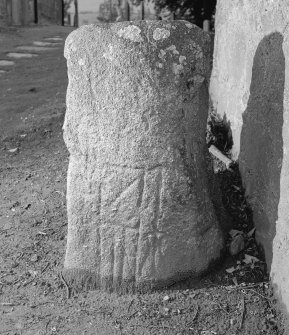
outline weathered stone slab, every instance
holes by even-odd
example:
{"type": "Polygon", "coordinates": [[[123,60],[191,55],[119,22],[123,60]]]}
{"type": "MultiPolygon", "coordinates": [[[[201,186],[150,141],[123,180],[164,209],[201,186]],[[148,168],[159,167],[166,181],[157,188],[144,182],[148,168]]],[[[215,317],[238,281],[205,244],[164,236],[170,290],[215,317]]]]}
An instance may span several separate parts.
{"type": "Polygon", "coordinates": [[[219,115],[226,117],[231,126],[234,144],[233,151],[233,159],[238,159],[243,180],[249,200],[253,209],[253,217],[257,229],[256,234],[257,241],[261,244],[264,249],[268,267],[271,272],[271,278],[276,287],[276,291],[289,309],[289,194],[289,163],[288,159],[289,137],[288,123],[289,119],[289,110],[288,106],[289,96],[289,87],[286,81],[288,74],[289,45],[288,40],[289,5],[288,1],[253,1],[249,0],[239,1],[232,1],[220,0],[217,7],[216,20],[216,30],[214,56],[214,63],[210,87],[210,91],[214,107],[219,115]]]}
{"type": "Polygon", "coordinates": [[[7,57],[14,58],[18,58],[16,59],[23,58],[31,58],[39,56],[37,55],[39,54],[23,53],[19,53],[9,52],[11,53],[7,53],[7,57]]]}
{"type": "Polygon", "coordinates": [[[32,52],[36,52],[39,51],[37,52],[48,51],[55,50],[58,48],[56,47],[51,47],[35,46],[18,46],[17,49],[20,50],[28,51],[32,52]]]}
{"type": "Polygon", "coordinates": [[[37,46],[43,47],[48,46],[56,46],[60,44],[60,43],[51,42],[35,41],[32,43],[37,46]]]}
{"type": "Polygon", "coordinates": [[[45,38],[45,40],[51,41],[55,41],[58,42],[56,41],[61,41],[64,39],[60,37],[48,37],[50,38],[45,38]]]}
{"type": "Polygon", "coordinates": [[[67,95],[67,111],[64,126],[64,138],[70,153],[67,199],[68,207],[68,230],[67,247],[63,274],[68,283],[75,287],[114,289],[121,292],[137,290],[143,291],[171,284],[175,281],[203,273],[219,258],[224,245],[209,193],[209,182],[206,162],[207,152],[205,136],[208,107],[208,81],[210,69],[210,38],[200,29],[185,21],[176,21],[169,23],[158,21],[141,21],[85,26],[70,34],[66,41],[65,51],[68,67],[69,83],[67,95]]]}
{"type": "Polygon", "coordinates": [[[11,66],[16,64],[12,61],[6,60],[0,60],[0,66],[11,66]]]}

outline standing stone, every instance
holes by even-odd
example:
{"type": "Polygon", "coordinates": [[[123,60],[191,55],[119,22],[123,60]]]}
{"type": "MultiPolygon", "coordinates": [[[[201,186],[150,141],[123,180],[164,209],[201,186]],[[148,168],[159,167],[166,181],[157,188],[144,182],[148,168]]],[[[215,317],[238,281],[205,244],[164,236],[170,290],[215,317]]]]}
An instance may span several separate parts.
{"type": "Polygon", "coordinates": [[[242,0],[220,0],[217,7],[215,33],[214,63],[210,86],[210,92],[214,108],[218,114],[226,118],[231,125],[234,145],[232,152],[234,159],[239,160],[240,170],[248,198],[253,210],[253,218],[257,229],[256,236],[257,240],[264,250],[268,267],[271,272],[271,278],[277,294],[284,305],[287,316],[289,309],[289,160],[288,154],[289,146],[289,86],[285,79],[289,77],[289,68],[288,64],[289,54],[289,2],[285,0],[266,0],[260,1],[242,0]]]}
{"type": "Polygon", "coordinates": [[[210,69],[210,38],[198,28],[185,21],[176,21],[169,23],[158,21],[139,21],[85,26],[73,32],[66,40],[65,55],[67,59],[69,80],[67,96],[67,111],[64,126],[64,138],[70,153],[67,196],[68,210],[68,233],[66,254],[63,274],[66,281],[75,288],[100,289],[122,291],[145,291],[170,284],[190,276],[198,276],[208,269],[213,262],[219,259],[224,244],[210,197],[206,160],[207,152],[205,136],[208,108],[208,80],[210,69]]]}

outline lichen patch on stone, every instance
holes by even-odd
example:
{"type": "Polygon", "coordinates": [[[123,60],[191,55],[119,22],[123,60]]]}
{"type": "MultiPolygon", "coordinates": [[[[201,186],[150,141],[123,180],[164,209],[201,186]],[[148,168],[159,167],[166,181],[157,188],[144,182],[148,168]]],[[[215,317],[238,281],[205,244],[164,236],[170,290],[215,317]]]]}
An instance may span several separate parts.
{"type": "Polygon", "coordinates": [[[184,69],[183,65],[175,63],[172,64],[173,68],[173,73],[176,75],[180,75],[180,74],[184,69]]]}
{"type": "Polygon", "coordinates": [[[160,58],[165,58],[163,57],[167,54],[166,53],[163,49],[161,49],[158,56],[160,58]]]}
{"type": "MultiPolygon", "coordinates": [[[[170,52],[174,55],[178,55],[180,54],[178,50],[177,50],[175,45],[172,45],[170,46],[163,50],[164,49],[160,49],[158,56],[161,60],[165,60],[163,59],[165,58],[167,53],[170,52]]],[[[178,61],[179,59],[179,63],[185,65],[187,64],[186,60],[186,56],[180,55],[178,61]]],[[[159,63],[160,62],[156,63],[159,64],[159,63]]]]}
{"type": "Polygon", "coordinates": [[[113,46],[110,44],[109,43],[108,50],[108,51],[103,54],[103,57],[111,61],[114,59],[113,52],[113,46]]]}
{"type": "Polygon", "coordinates": [[[191,45],[190,47],[193,52],[197,54],[195,56],[199,59],[203,57],[202,49],[198,44],[193,41],[191,41],[191,45]]]}
{"type": "Polygon", "coordinates": [[[189,28],[189,29],[193,28],[193,24],[189,23],[184,24],[187,25],[185,26],[189,28]]]}
{"type": "Polygon", "coordinates": [[[179,56],[179,61],[180,63],[184,63],[186,60],[186,56],[181,56],[183,55],[179,56]]]}
{"type": "Polygon", "coordinates": [[[84,66],[85,64],[85,63],[84,59],[79,59],[78,63],[80,66],[84,66]]]}
{"type": "Polygon", "coordinates": [[[177,50],[175,45],[172,45],[168,47],[164,50],[171,51],[174,53],[172,54],[179,54],[179,51],[177,50]]]}
{"type": "Polygon", "coordinates": [[[143,40],[144,39],[140,36],[141,30],[140,28],[134,25],[131,25],[124,28],[117,32],[118,36],[122,37],[126,39],[128,39],[135,42],[142,42],[143,40]]]}
{"type": "Polygon", "coordinates": [[[170,35],[170,31],[166,29],[162,28],[156,28],[153,33],[153,37],[155,40],[159,40],[168,38],[170,35]]]}

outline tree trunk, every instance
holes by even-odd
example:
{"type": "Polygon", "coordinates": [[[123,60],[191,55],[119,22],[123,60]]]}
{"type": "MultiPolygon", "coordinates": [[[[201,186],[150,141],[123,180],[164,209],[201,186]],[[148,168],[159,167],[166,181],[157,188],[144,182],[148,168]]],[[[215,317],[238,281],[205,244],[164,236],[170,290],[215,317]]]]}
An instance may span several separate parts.
{"type": "Polygon", "coordinates": [[[120,22],[125,20],[124,18],[122,4],[121,0],[116,0],[115,2],[117,14],[116,22],[120,22]]]}
{"type": "Polygon", "coordinates": [[[144,0],[142,0],[141,3],[141,20],[144,20],[145,18],[145,13],[144,4],[144,0]]]}
{"type": "Polygon", "coordinates": [[[78,27],[79,25],[79,20],[78,5],[78,0],[74,0],[75,12],[74,23],[74,27],[78,27]]]}

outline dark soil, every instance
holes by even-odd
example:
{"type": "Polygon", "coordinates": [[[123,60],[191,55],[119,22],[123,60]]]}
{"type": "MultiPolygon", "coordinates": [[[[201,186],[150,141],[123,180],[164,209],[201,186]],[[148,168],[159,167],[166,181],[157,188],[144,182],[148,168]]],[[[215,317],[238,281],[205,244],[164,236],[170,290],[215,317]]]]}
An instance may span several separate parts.
{"type": "MultiPolygon", "coordinates": [[[[66,69],[62,45],[59,50],[46,52],[37,58],[16,60],[16,66],[0,76],[0,129],[1,133],[0,154],[0,185],[1,189],[0,218],[0,335],[75,334],[107,335],[118,334],[193,334],[204,335],[263,334],[272,335],[283,334],[282,327],[278,326],[280,317],[275,309],[275,303],[262,260],[255,244],[250,210],[246,203],[237,166],[230,171],[221,168],[218,173],[222,188],[223,201],[233,220],[232,227],[242,235],[245,242],[244,249],[236,256],[227,255],[223,262],[209,274],[198,280],[187,280],[162,291],[149,294],[120,296],[97,292],[84,292],[67,299],[67,288],[60,275],[65,251],[67,226],[66,207],[66,176],[68,156],[62,137],[62,127],[65,111],[65,93],[67,84],[66,69]],[[249,262],[247,255],[257,257],[249,262]]],[[[64,37],[70,32],[67,28],[50,26],[0,31],[0,59],[7,59],[5,53],[15,51],[15,47],[58,35],[64,37]]],[[[234,237],[228,233],[228,247],[234,237]]]]}

